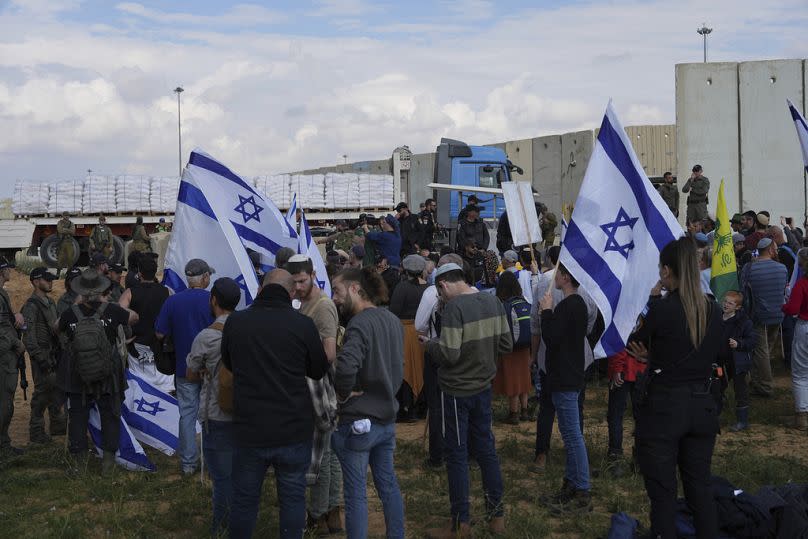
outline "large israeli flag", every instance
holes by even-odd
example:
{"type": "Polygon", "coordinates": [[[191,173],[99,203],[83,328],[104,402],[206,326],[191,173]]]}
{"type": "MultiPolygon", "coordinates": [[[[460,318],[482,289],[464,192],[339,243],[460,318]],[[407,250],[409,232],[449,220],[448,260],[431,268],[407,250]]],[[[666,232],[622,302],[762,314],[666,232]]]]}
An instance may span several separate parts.
{"type": "Polygon", "coordinates": [[[178,446],[179,411],[178,402],[174,397],[154,387],[145,380],[127,369],[126,376],[128,387],[125,392],[124,401],[122,405],[122,418],[129,427],[135,438],[142,443],[152,447],[170,456],[174,454],[178,446]]]}
{"type": "Polygon", "coordinates": [[[261,265],[273,267],[276,252],[284,246],[297,250],[298,236],[272,201],[264,197],[245,180],[212,157],[197,149],[191,154],[181,180],[173,229],[166,256],[164,283],[176,292],[188,287],[184,272],[185,263],[194,258],[203,259],[217,271],[215,277],[230,277],[237,281],[244,292],[240,306],[249,305],[256,296],[259,284],[246,249],[250,248],[261,255],[261,265]]]}
{"type": "Polygon", "coordinates": [[[647,177],[612,106],[609,102],[581,188],[565,233],[560,260],[596,302],[603,315],[606,330],[596,348],[596,357],[610,356],[624,349],[628,338],[647,302],[650,290],[659,279],[657,266],[659,253],[667,244],[683,234],[683,230],[647,177]]]}
{"type": "MultiPolygon", "coordinates": [[[[137,471],[155,471],[156,467],[148,458],[143,449],[133,435],[123,418],[120,418],[119,447],[116,453],[115,458],[116,463],[128,470],[137,471]]],[[[102,437],[100,415],[97,404],[94,404],[89,413],[89,419],[88,426],[98,457],[103,456],[102,443],[102,437]]]]}

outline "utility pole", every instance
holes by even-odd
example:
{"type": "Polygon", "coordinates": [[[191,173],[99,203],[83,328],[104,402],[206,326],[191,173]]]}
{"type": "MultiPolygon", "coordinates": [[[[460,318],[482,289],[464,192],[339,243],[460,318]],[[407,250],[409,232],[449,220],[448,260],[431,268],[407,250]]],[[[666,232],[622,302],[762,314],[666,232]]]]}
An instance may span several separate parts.
{"type": "Polygon", "coordinates": [[[182,177],[182,150],[181,127],[181,106],[180,95],[184,90],[180,85],[172,91],[177,94],[178,118],[178,164],[179,176],[182,177]]]}
{"type": "Polygon", "coordinates": [[[348,155],[347,154],[343,154],[342,156],[344,161],[344,164],[347,164],[347,159],[348,155]]]}
{"type": "Polygon", "coordinates": [[[707,63],[707,36],[714,30],[711,28],[707,28],[705,23],[703,23],[701,28],[697,29],[697,33],[703,37],[703,53],[704,63],[707,63]]]}

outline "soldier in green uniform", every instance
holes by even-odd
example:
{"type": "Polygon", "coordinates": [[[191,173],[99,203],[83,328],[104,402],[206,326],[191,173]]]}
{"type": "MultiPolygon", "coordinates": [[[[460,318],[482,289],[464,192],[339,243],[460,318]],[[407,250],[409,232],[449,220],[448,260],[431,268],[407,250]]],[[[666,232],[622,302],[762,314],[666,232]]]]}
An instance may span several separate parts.
{"type": "Polygon", "coordinates": [[[660,184],[657,188],[658,192],[673,214],[678,218],[679,212],[679,193],[678,188],[674,184],[673,177],[671,172],[665,172],[663,176],[664,183],[660,184]]]}
{"type": "Polygon", "coordinates": [[[118,303],[124,291],[124,289],[120,282],[122,275],[126,268],[119,264],[111,264],[108,269],[107,276],[111,282],[108,300],[111,303],[118,303]]]}
{"type": "Polygon", "coordinates": [[[77,293],[73,291],[70,285],[72,279],[81,274],[81,270],[77,267],[73,267],[68,270],[65,277],[65,291],[56,303],[56,308],[57,316],[61,316],[62,313],[71,308],[72,305],[76,304],[79,297],[77,293]]]}
{"type": "Polygon", "coordinates": [[[142,216],[137,216],[136,223],[132,233],[132,243],[131,250],[138,252],[147,252],[151,251],[151,239],[144,227],[142,216]]]}
{"type": "Polygon", "coordinates": [[[168,232],[170,231],[169,227],[164,217],[160,217],[158,223],[155,228],[155,232],[157,233],[168,232]]]}
{"type": "Polygon", "coordinates": [[[545,248],[547,248],[554,245],[555,241],[555,231],[558,224],[558,220],[554,213],[547,211],[546,210],[542,212],[542,218],[540,223],[540,227],[545,248]]]}
{"type": "Polygon", "coordinates": [[[64,435],[66,431],[66,420],[62,407],[62,394],[56,383],[56,371],[59,343],[55,330],[55,326],[57,319],[56,304],[48,295],[52,289],[52,282],[56,278],[44,267],[37,267],[32,270],[30,278],[34,291],[21,310],[27,326],[23,339],[30,359],[34,390],[31,400],[31,412],[29,425],[30,439],[32,443],[47,443],[52,440],[45,430],[44,412],[48,411],[50,427],[50,435],[64,435]]]}
{"type": "Polygon", "coordinates": [[[691,176],[682,188],[682,192],[689,193],[687,200],[687,214],[686,216],[688,223],[705,219],[708,215],[707,211],[708,197],[710,183],[708,178],[702,174],[702,166],[697,164],[693,167],[691,176]]]}
{"type": "Polygon", "coordinates": [[[113,250],[113,246],[112,233],[109,227],[107,226],[105,217],[102,214],[99,218],[99,223],[93,230],[90,236],[89,253],[91,257],[97,253],[103,254],[106,258],[110,258],[113,250]]]}
{"type": "Polygon", "coordinates": [[[74,243],[72,239],[75,235],[76,230],[74,225],[70,219],[68,212],[63,212],[62,217],[57,224],[57,236],[59,240],[57,262],[57,270],[56,277],[60,277],[62,268],[66,269],[72,266],[75,262],[76,258],[76,254],[74,250],[74,243]]]}
{"type": "Polygon", "coordinates": [[[333,250],[337,251],[341,250],[349,252],[354,244],[354,239],[355,235],[354,231],[349,229],[347,221],[343,220],[337,220],[335,224],[337,230],[335,233],[323,238],[318,238],[316,241],[317,244],[329,243],[333,243],[333,250]]]}
{"type": "Polygon", "coordinates": [[[23,326],[24,322],[22,315],[13,313],[9,296],[3,287],[10,278],[14,263],[0,256],[0,456],[20,454],[21,450],[11,446],[11,440],[9,436],[9,428],[14,410],[14,397],[18,381],[18,359],[24,352],[24,346],[18,335],[18,329],[23,326]]]}

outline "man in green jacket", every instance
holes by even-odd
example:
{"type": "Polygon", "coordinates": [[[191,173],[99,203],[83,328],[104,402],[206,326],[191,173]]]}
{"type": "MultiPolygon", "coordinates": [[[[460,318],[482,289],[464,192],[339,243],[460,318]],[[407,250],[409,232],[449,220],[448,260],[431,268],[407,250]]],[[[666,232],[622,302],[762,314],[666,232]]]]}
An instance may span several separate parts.
{"type": "Polygon", "coordinates": [[[91,258],[96,253],[102,253],[106,258],[110,258],[113,250],[112,237],[112,233],[109,227],[107,226],[105,217],[102,214],[99,218],[99,223],[93,230],[90,236],[90,241],[89,245],[91,258]]]}
{"type": "Polygon", "coordinates": [[[24,352],[24,346],[18,335],[18,329],[23,326],[24,322],[22,315],[13,313],[9,296],[3,288],[6,282],[10,281],[12,268],[16,267],[13,262],[0,256],[0,458],[10,455],[17,455],[21,453],[20,449],[11,446],[11,440],[9,436],[9,428],[14,410],[14,398],[18,381],[18,359],[24,352]]]}
{"type": "Polygon", "coordinates": [[[440,338],[429,340],[422,337],[426,352],[438,366],[438,381],[442,394],[444,442],[451,508],[451,524],[447,527],[428,531],[426,536],[439,539],[471,536],[469,506],[469,442],[474,447],[473,453],[481,469],[490,531],[496,535],[504,533],[503,484],[492,429],[492,393],[491,384],[496,374],[499,357],[512,351],[513,341],[503,305],[494,295],[479,293],[465,282],[463,269],[454,262],[439,266],[435,278],[435,286],[444,305],[441,315],[440,338]]]}
{"type": "Polygon", "coordinates": [[[693,167],[691,176],[682,188],[682,192],[689,193],[687,200],[687,222],[701,221],[708,216],[707,209],[707,205],[709,201],[708,196],[710,185],[709,179],[703,175],[702,166],[697,164],[693,167]]]}
{"type": "Polygon", "coordinates": [[[29,425],[30,439],[31,443],[48,443],[51,439],[45,431],[44,413],[47,409],[50,420],[50,435],[64,435],[66,431],[66,419],[62,409],[61,391],[57,388],[56,377],[57,356],[59,348],[59,342],[54,328],[57,320],[56,304],[48,295],[52,289],[52,282],[56,278],[44,266],[32,269],[30,276],[33,292],[22,308],[27,327],[23,339],[29,355],[34,386],[34,391],[31,400],[31,413],[29,425]]]}

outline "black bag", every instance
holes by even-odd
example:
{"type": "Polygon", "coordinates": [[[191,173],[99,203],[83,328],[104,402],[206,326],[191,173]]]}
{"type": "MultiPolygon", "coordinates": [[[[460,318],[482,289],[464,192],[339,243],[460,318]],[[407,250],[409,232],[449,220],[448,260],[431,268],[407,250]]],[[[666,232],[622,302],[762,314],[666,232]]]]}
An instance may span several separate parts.
{"type": "MultiPolygon", "coordinates": [[[[160,340],[155,340],[151,346],[152,351],[154,355],[155,365],[159,372],[166,375],[174,375],[176,372],[176,354],[172,337],[169,335],[160,340]]],[[[185,376],[185,373],[181,373],[181,376],[185,376]]]]}

